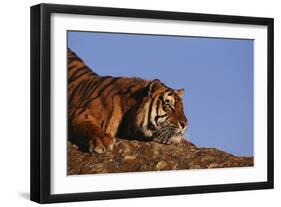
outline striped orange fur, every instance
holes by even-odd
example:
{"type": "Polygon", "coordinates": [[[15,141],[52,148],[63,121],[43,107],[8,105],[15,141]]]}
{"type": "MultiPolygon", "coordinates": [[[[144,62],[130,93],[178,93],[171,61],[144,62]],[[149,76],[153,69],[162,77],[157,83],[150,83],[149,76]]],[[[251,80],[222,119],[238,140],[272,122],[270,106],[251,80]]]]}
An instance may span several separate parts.
{"type": "Polygon", "coordinates": [[[116,137],[128,139],[138,139],[146,141],[151,140],[168,144],[175,142],[179,142],[187,126],[187,120],[184,114],[182,101],[183,89],[177,90],[168,87],[163,83],[157,79],[151,81],[138,78],[100,76],[94,72],[72,51],[68,48],[68,129],[70,141],[75,143],[91,152],[101,153],[108,149],[112,149],[116,137]]]}

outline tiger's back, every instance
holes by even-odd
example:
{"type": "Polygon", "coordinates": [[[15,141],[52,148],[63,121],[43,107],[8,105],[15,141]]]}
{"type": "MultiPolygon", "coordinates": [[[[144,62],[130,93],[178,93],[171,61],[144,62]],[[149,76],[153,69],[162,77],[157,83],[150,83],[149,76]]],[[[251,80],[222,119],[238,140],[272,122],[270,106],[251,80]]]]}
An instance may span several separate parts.
{"type": "MultiPolygon", "coordinates": [[[[92,130],[87,129],[87,125],[92,122],[96,127],[101,137],[106,135],[113,137],[117,134],[117,131],[124,115],[131,105],[136,104],[136,99],[131,95],[133,92],[143,88],[147,81],[136,78],[115,77],[109,76],[100,76],[92,71],[74,52],[68,49],[68,105],[69,131],[72,138],[84,136],[88,136],[87,133],[92,130]],[[81,124],[83,123],[89,123],[87,124],[81,124]]],[[[94,134],[97,132],[91,132],[94,134]]]]}
{"type": "MultiPolygon", "coordinates": [[[[161,116],[158,112],[155,114],[151,107],[156,109],[158,103],[152,101],[152,94],[148,93],[156,90],[152,93],[167,93],[172,90],[159,81],[149,81],[138,78],[117,77],[107,76],[100,76],[94,72],[72,51],[68,48],[68,107],[69,129],[70,139],[75,142],[84,142],[88,143],[88,148],[90,152],[95,151],[99,153],[103,152],[107,149],[112,148],[116,135],[125,136],[124,138],[143,136],[148,137],[152,136],[153,126],[149,129],[151,116],[149,113],[156,115],[161,116]]],[[[175,100],[180,98],[175,94],[175,100]]],[[[186,120],[181,114],[181,119],[186,120]]]]}

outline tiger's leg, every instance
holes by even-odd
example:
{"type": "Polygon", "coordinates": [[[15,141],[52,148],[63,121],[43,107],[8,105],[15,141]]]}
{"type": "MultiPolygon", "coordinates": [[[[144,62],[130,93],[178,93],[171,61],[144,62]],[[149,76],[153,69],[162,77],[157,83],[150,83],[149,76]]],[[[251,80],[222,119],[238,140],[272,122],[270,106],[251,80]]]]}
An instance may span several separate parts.
{"type": "Polygon", "coordinates": [[[74,128],[73,130],[76,137],[83,137],[84,141],[86,141],[88,145],[88,148],[89,152],[93,153],[94,152],[99,153],[103,153],[107,150],[112,150],[115,139],[109,134],[104,132],[98,125],[93,122],[95,121],[83,121],[73,126],[74,128]]]}

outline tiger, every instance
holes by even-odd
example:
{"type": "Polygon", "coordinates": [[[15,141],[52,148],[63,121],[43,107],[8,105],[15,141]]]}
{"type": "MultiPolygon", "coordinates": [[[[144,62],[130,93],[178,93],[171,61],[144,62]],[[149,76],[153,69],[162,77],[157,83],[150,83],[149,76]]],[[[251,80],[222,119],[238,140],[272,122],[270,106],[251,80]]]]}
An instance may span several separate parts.
{"type": "Polygon", "coordinates": [[[88,67],[81,58],[77,56],[69,47],[67,53],[67,74],[68,84],[67,88],[68,92],[67,96],[68,108],[68,132],[70,141],[85,146],[87,151],[91,153],[103,153],[108,150],[112,150],[117,137],[127,139],[133,139],[145,141],[153,141],[164,144],[180,143],[187,126],[188,122],[184,113],[183,102],[184,89],[175,90],[167,86],[158,79],[146,80],[135,77],[122,77],[100,76],[88,67]]]}

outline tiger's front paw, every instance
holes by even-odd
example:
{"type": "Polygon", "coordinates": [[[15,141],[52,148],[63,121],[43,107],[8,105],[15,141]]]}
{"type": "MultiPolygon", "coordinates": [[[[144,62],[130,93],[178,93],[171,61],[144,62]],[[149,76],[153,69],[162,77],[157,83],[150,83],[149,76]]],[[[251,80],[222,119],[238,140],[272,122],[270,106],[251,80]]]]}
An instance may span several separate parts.
{"type": "Polygon", "coordinates": [[[106,150],[111,150],[109,151],[113,150],[114,142],[115,144],[115,138],[110,135],[111,134],[105,134],[105,135],[102,139],[103,145],[104,145],[106,150]]]}
{"type": "Polygon", "coordinates": [[[95,152],[99,154],[103,153],[107,150],[112,150],[115,142],[115,138],[113,137],[109,134],[105,134],[105,136],[101,138],[98,137],[89,141],[89,152],[91,153],[95,152]]]}

